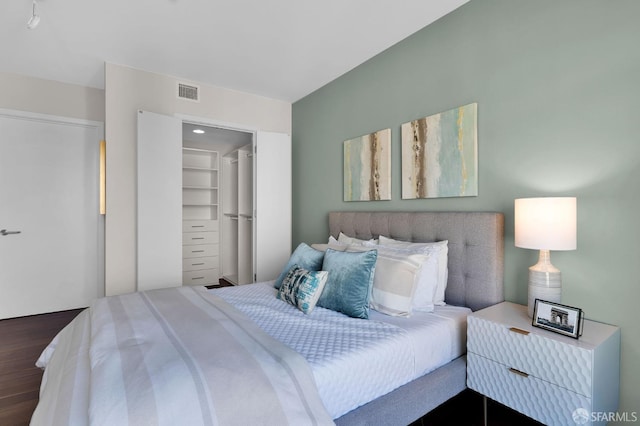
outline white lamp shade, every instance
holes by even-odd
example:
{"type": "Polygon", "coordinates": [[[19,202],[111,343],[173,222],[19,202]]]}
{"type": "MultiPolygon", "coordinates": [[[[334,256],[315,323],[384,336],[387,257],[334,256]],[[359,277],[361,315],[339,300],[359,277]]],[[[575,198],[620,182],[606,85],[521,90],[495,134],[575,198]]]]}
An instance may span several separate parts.
{"type": "Polygon", "coordinates": [[[543,250],[575,250],[577,246],[576,230],[577,226],[577,203],[575,197],[548,197],[544,198],[524,198],[515,200],[515,247],[543,250]]]}

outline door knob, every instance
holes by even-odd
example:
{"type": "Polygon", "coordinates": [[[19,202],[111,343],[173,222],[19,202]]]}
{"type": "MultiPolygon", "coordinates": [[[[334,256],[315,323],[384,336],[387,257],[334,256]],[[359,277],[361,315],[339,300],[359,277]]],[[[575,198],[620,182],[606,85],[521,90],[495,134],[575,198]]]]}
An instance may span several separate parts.
{"type": "Polygon", "coordinates": [[[1,231],[0,229],[0,234],[1,236],[5,236],[13,234],[19,234],[22,232],[20,231],[7,231],[6,229],[2,229],[1,231]]]}

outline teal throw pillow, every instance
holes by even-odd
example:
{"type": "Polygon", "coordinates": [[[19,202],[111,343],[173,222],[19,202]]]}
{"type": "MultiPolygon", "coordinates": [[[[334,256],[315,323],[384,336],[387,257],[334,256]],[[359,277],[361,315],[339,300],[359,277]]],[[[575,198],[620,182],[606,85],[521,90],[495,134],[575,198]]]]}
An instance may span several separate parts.
{"type": "Polygon", "coordinates": [[[317,304],[322,307],[346,314],[351,317],[368,319],[370,298],[371,291],[377,258],[377,251],[373,250],[362,252],[342,252],[328,248],[325,253],[322,270],[327,271],[329,274],[325,288],[317,304]]]}
{"type": "Polygon", "coordinates": [[[286,275],[292,267],[292,266],[297,265],[300,267],[309,271],[319,271],[322,267],[324,255],[323,251],[316,250],[304,243],[300,243],[291,256],[288,262],[274,283],[274,288],[279,289],[286,275]]]}
{"type": "Polygon", "coordinates": [[[328,274],[326,271],[309,271],[299,267],[298,265],[294,265],[287,273],[278,292],[277,297],[296,307],[306,314],[311,313],[321,295],[326,283],[328,274]]]}

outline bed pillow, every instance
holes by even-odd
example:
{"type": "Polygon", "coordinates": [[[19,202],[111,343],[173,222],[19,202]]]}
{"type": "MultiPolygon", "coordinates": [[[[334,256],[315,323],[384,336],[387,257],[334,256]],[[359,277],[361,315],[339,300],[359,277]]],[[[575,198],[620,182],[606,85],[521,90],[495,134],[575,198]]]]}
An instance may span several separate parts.
{"type": "Polygon", "coordinates": [[[284,278],[277,294],[277,297],[296,307],[306,314],[311,313],[315,306],[324,288],[328,274],[326,271],[309,271],[299,267],[296,263],[287,273],[284,278]]]}
{"type": "MultiPolygon", "coordinates": [[[[327,243],[329,244],[316,243],[312,244],[311,247],[316,250],[324,252],[329,248],[333,249],[337,251],[346,251],[346,249],[350,246],[341,244],[337,243],[327,243]]],[[[334,239],[334,241],[338,241],[336,240],[334,239]]]]}
{"type": "Polygon", "coordinates": [[[329,237],[328,244],[337,244],[345,246],[354,245],[362,245],[366,243],[370,243],[377,244],[378,240],[376,239],[364,240],[353,237],[350,237],[340,231],[338,239],[337,239],[332,236],[329,237]]]}
{"type": "Polygon", "coordinates": [[[328,248],[325,253],[322,269],[328,272],[328,278],[323,292],[317,304],[319,306],[339,312],[355,318],[368,319],[369,311],[370,296],[376,264],[377,253],[374,249],[363,252],[342,252],[328,248]]]}
{"type": "Polygon", "coordinates": [[[417,284],[413,299],[412,306],[412,311],[432,312],[435,305],[444,305],[444,301],[436,303],[437,299],[439,276],[439,251],[438,246],[434,247],[431,242],[429,246],[419,246],[399,245],[395,246],[383,245],[378,245],[377,247],[383,247],[387,250],[395,250],[401,253],[418,253],[430,255],[420,268],[418,284],[417,284]]]}
{"type": "Polygon", "coordinates": [[[316,271],[321,270],[324,256],[324,252],[312,248],[304,243],[300,243],[291,256],[281,273],[275,281],[273,286],[277,289],[279,289],[283,280],[293,265],[297,265],[302,268],[311,271],[316,271]]]}
{"type": "MultiPolygon", "coordinates": [[[[401,250],[376,246],[378,254],[371,296],[370,306],[379,312],[393,316],[410,316],[413,309],[413,299],[421,277],[421,269],[430,257],[435,257],[431,254],[418,253],[407,250],[401,250]]],[[[372,247],[350,246],[348,251],[361,251],[370,249],[372,247]]],[[[429,308],[432,312],[434,307],[432,300],[435,290],[435,284],[431,292],[429,308]]]]}
{"type": "Polygon", "coordinates": [[[435,242],[423,243],[416,243],[400,241],[382,236],[379,237],[379,245],[400,249],[416,251],[420,251],[424,253],[433,253],[436,255],[435,259],[430,260],[430,264],[425,266],[422,272],[422,278],[417,290],[414,299],[415,303],[419,305],[425,300],[424,295],[429,292],[432,285],[428,280],[432,280],[435,273],[436,285],[435,295],[432,302],[436,305],[445,305],[445,294],[448,277],[448,240],[435,242]]]}
{"type": "Polygon", "coordinates": [[[376,240],[362,240],[359,238],[351,237],[341,232],[338,236],[338,242],[341,244],[351,245],[352,244],[358,244],[362,245],[364,243],[373,243],[377,244],[379,242],[376,240]]]}

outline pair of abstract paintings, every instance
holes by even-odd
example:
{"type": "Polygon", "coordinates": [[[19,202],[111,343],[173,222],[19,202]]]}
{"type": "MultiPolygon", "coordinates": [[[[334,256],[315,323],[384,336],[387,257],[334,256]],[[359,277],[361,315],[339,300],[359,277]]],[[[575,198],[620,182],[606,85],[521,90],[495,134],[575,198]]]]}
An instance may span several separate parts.
{"type": "MultiPolygon", "coordinates": [[[[402,199],[413,199],[451,197],[478,196],[477,117],[477,102],[461,107],[402,124],[401,128],[402,150],[402,199]]],[[[344,141],[344,201],[391,200],[391,129],[385,129],[364,136],[344,141]]]]}

